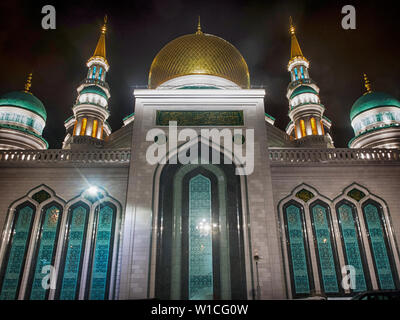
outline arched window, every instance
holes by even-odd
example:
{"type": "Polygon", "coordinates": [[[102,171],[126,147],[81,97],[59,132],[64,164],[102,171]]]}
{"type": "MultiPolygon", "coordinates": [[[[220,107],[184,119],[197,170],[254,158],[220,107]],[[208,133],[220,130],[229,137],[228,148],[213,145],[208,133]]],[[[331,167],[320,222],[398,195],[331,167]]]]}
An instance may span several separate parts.
{"type": "Polygon", "coordinates": [[[96,70],[96,66],[93,67],[92,78],[95,78],[96,70]]]}
{"type": "Polygon", "coordinates": [[[86,298],[93,300],[105,300],[114,298],[109,293],[111,274],[113,253],[114,237],[114,233],[116,221],[116,208],[111,202],[105,202],[98,206],[95,211],[93,235],[94,242],[92,244],[88,273],[87,283],[86,298]]]}
{"type": "Polygon", "coordinates": [[[355,270],[356,287],[351,289],[356,292],[371,290],[370,278],[365,257],[364,247],[362,242],[360,229],[357,215],[357,211],[354,205],[347,201],[341,201],[336,207],[337,218],[339,223],[341,237],[343,245],[346,265],[354,266],[355,270]]]}
{"type": "Polygon", "coordinates": [[[369,200],[364,203],[362,207],[364,220],[365,220],[365,225],[368,231],[367,233],[372,253],[374,263],[374,267],[378,282],[378,285],[381,290],[388,289],[396,289],[398,286],[398,281],[394,265],[391,249],[388,241],[386,227],[381,206],[376,202],[372,200],[369,200]]]}
{"type": "Polygon", "coordinates": [[[101,80],[102,72],[102,68],[100,67],[99,71],[98,80],[101,80]]]}
{"type": "Polygon", "coordinates": [[[44,267],[54,266],[55,255],[57,247],[59,228],[60,230],[60,223],[63,211],[62,206],[55,202],[51,202],[42,209],[40,221],[39,232],[30,268],[30,272],[27,287],[25,295],[27,299],[36,300],[44,300],[48,298],[49,292],[48,288],[43,287],[43,278],[49,274],[50,269],[44,272],[44,267]]]}
{"type": "Polygon", "coordinates": [[[341,293],[340,278],[340,267],[339,269],[337,254],[335,241],[333,236],[331,218],[329,206],[321,201],[316,201],[310,205],[310,212],[313,229],[314,238],[317,261],[318,261],[318,269],[321,281],[322,290],[327,294],[337,294],[341,293]]]}
{"type": "Polygon", "coordinates": [[[29,202],[25,202],[16,208],[12,223],[11,234],[2,263],[0,271],[0,300],[13,300],[18,298],[18,294],[25,265],[27,252],[36,210],[34,205],[29,202]]]}
{"type": "Polygon", "coordinates": [[[308,296],[314,288],[314,286],[310,261],[308,243],[304,217],[304,210],[302,205],[294,201],[291,201],[283,206],[283,213],[289,262],[291,283],[293,297],[308,296]]]}
{"type": "Polygon", "coordinates": [[[304,79],[305,77],[304,73],[304,69],[302,65],[300,68],[301,72],[301,78],[304,79]]]}
{"type": "Polygon", "coordinates": [[[213,227],[212,223],[211,200],[211,180],[200,174],[191,179],[189,183],[189,299],[213,299],[213,260],[212,233],[213,227]]]}
{"type": "Polygon", "coordinates": [[[82,202],[78,202],[69,208],[67,220],[67,227],[65,240],[62,257],[59,268],[58,291],[56,297],[62,300],[71,300],[78,299],[79,293],[83,259],[85,248],[86,235],[90,210],[88,205],[82,202]]]}

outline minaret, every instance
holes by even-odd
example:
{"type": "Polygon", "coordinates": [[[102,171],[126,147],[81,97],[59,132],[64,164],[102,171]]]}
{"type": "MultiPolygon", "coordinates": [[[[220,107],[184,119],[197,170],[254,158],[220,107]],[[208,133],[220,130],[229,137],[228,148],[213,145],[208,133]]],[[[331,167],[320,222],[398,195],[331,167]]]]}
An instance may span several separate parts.
{"type": "Polygon", "coordinates": [[[101,147],[106,139],[111,133],[111,129],[106,121],[110,114],[108,107],[108,101],[110,97],[109,87],[105,80],[109,67],[106,55],[105,37],[107,29],[107,16],[105,16],[103,25],[101,29],[101,33],[94,52],[92,56],[87,63],[88,70],[86,79],[82,81],[81,85],[77,88],[78,94],[76,101],[72,109],[74,114],[65,121],[65,125],[67,133],[63,143],[63,148],[68,149],[72,148],[77,149],[81,149],[91,147],[101,147]]]}
{"type": "Polygon", "coordinates": [[[290,18],[290,26],[289,30],[291,38],[291,54],[288,66],[288,71],[290,72],[291,80],[287,90],[287,97],[289,101],[289,116],[291,120],[286,130],[287,134],[293,136],[299,146],[304,147],[333,147],[333,142],[328,132],[331,126],[330,120],[323,116],[325,108],[320,102],[319,93],[319,88],[316,84],[310,77],[309,72],[310,62],[305,58],[303,54],[296,36],[295,28],[291,16],[290,18]]]}

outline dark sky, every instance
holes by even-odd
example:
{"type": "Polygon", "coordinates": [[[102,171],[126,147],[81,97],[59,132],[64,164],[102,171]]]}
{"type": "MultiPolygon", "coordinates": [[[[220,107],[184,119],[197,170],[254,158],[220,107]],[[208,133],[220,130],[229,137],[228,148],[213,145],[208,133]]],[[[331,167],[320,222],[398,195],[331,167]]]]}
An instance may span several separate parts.
{"type": "Polygon", "coordinates": [[[254,0],[238,1],[216,0],[167,0],[95,1],[33,1],[1,0],[0,5],[0,94],[17,90],[22,90],[28,73],[33,70],[32,92],[44,103],[48,114],[47,124],[43,134],[52,148],[61,148],[65,132],[63,123],[72,113],[71,108],[76,98],[76,88],[86,75],[86,63],[93,53],[105,13],[109,15],[107,37],[107,58],[111,66],[107,80],[111,88],[111,116],[108,121],[114,131],[121,127],[123,117],[133,112],[134,102],[132,93],[135,86],[143,86],[147,84],[149,68],[154,57],[165,44],[181,35],[196,32],[197,15],[201,15],[203,32],[220,36],[233,44],[242,53],[249,67],[252,85],[266,87],[266,112],[277,118],[276,125],[283,130],[288,123],[286,89],[290,80],[286,69],[290,51],[290,38],[288,32],[288,17],[292,15],[296,25],[298,38],[304,54],[311,62],[310,74],[320,87],[320,98],[326,109],[325,115],[333,121],[332,132],[336,147],[346,147],[353,134],[350,124],[349,113],[352,104],[364,91],[361,73],[367,73],[375,90],[384,91],[400,98],[399,28],[398,23],[400,11],[396,10],[396,1],[283,1],[254,0]],[[42,30],[41,25],[41,7],[47,4],[55,5],[57,12],[57,30],[42,30]],[[341,26],[341,7],[347,4],[355,5],[357,12],[357,30],[343,30],[341,26]]]}

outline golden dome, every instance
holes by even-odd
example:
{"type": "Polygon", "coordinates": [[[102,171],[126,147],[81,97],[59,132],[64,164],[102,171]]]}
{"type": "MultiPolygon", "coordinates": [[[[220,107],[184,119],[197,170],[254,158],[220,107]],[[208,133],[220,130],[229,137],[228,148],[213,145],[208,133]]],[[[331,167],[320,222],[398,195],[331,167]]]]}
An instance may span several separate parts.
{"type": "Polygon", "coordinates": [[[240,53],[235,47],[225,40],[219,37],[201,32],[200,27],[198,27],[198,31],[194,34],[190,34],[179,37],[173,40],[163,47],[154,59],[150,68],[148,86],[153,89],[156,88],[163,83],[174,78],[187,75],[210,75],[224,78],[233,82],[242,88],[249,88],[250,82],[248,67],[246,62],[240,53]]]}

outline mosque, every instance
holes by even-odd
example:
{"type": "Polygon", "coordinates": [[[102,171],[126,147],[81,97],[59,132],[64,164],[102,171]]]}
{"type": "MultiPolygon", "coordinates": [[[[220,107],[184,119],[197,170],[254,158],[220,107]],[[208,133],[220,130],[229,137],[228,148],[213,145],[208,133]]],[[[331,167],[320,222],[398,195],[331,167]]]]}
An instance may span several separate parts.
{"type": "Polygon", "coordinates": [[[252,89],[247,64],[240,52],[231,44],[217,36],[204,33],[199,23],[196,32],[178,37],[165,45],[154,58],[150,68],[147,89],[134,89],[135,111],[123,118],[123,126],[114,132],[107,121],[112,110],[108,104],[112,90],[105,80],[111,67],[106,57],[106,19],[94,52],[87,62],[87,75],[77,89],[77,96],[70,115],[65,115],[65,134],[62,149],[50,149],[42,133],[47,121],[45,105],[31,91],[32,74],[23,89],[0,96],[0,225],[2,229],[0,241],[0,300],[55,300],[172,299],[193,300],[216,299],[294,299],[320,295],[331,297],[350,296],[362,291],[399,289],[400,242],[400,101],[388,93],[375,92],[365,74],[365,91],[353,104],[348,118],[355,133],[347,148],[335,148],[329,129],[335,125],[324,114],[326,108],[320,98],[318,85],[311,77],[311,65],[301,50],[294,25],[290,23],[291,50],[287,67],[289,74],[287,91],[289,123],[284,131],[274,125],[275,119],[269,115],[265,89],[252,89]],[[148,163],[149,147],[163,148],[176,139],[170,135],[171,121],[177,130],[191,129],[194,135],[177,141],[177,147],[168,149],[157,163],[148,163]],[[212,163],[203,153],[189,162],[171,161],[185,158],[195,146],[230,160],[223,163],[212,163]],[[248,149],[254,169],[248,174],[237,174],[243,164],[233,151],[235,147],[248,149]],[[231,133],[231,144],[207,139],[200,133],[207,128],[231,133]]]}

